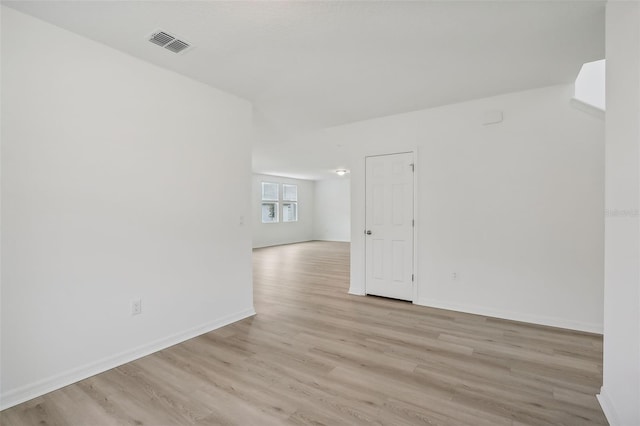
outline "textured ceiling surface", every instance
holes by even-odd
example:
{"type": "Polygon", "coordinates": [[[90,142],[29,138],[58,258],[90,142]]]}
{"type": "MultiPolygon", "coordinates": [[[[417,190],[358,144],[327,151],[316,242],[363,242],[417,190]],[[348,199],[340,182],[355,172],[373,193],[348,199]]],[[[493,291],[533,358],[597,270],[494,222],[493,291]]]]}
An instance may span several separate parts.
{"type": "Polygon", "coordinates": [[[9,6],[147,61],[247,99],[255,105],[256,143],[269,144],[290,143],[301,133],[351,122],[505,93],[573,81],[583,63],[604,58],[604,1],[555,1],[471,1],[379,2],[357,1],[296,2],[94,1],[47,1],[3,2],[9,6]],[[149,43],[146,37],[157,29],[166,30],[193,44],[194,48],[179,56],[149,43]]]}

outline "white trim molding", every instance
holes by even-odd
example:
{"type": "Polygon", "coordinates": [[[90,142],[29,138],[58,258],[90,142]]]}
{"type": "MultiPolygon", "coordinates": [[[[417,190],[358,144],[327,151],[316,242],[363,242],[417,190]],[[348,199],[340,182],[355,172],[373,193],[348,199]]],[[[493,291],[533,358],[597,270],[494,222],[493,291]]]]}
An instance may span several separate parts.
{"type": "Polygon", "coordinates": [[[605,110],[601,109],[597,107],[582,101],[576,98],[572,98],[569,103],[575,108],[601,120],[605,119],[606,114],[605,110]]]}
{"type": "Polygon", "coordinates": [[[619,421],[610,398],[609,398],[605,388],[602,387],[599,394],[595,395],[604,413],[607,420],[611,426],[622,426],[621,422],[619,421]]]}
{"type": "Polygon", "coordinates": [[[0,397],[0,411],[90,377],[135,360],[182,342],[252,316],[256,314],[255,309],[251,308],[227,316],[214,321],[203,324],[185,331],[162,338],[148,344],[131,349],[61,373],[4,393],[0,397]]]}
{"type": "Polygon", "coordinates": [[[365,294],[364,288],[350,288],[348,292],[348,294],[353,295],[362,296],[366,295],[365,294]]]}
{"type": "Polygon", "coordinates": [[[541,316],[523,313],[497,310],[480,306],[476,306],[446,302],[429,298],[420,298],[417,304],[424,306],[467,313],[509,320],[573,330],[603,335],[603,324],[599,323],[589,323],[569,320],[561,318],[541,316]]]}

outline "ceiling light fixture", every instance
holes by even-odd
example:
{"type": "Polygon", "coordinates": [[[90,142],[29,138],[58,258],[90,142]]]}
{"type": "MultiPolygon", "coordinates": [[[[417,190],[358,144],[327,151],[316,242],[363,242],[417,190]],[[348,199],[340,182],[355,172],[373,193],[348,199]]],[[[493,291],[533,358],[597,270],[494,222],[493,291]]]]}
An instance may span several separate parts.
{"type": "Polygon", "coordinates": [[[334,172],[340,176],[343,176],[348,173],[348,170],[344,169],[339,169],[334,172]]]}

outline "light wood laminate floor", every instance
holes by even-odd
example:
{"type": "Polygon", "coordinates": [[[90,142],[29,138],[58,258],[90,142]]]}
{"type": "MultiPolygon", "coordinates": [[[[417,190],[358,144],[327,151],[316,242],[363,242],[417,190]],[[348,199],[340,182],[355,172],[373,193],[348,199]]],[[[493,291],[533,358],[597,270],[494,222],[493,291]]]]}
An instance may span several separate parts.
{"type": "Polygon", "coordinates": [[[181,425],[376,424],[399,425],[598,425],[607,423],[595,397],[602,382],[602,340],[599,336],[417,306],[401,301],[348,295],[349,247],[346,243],[312,242],[254,250],[255,303],[257,315],[1,412],[1,425],[181,425]]]}

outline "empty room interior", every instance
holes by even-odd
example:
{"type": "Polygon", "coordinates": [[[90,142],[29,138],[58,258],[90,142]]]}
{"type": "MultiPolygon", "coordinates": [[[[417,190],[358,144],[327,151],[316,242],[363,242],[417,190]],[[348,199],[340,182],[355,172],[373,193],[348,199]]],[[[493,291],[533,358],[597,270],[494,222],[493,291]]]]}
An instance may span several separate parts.
{"type": "Polygon", "coordinates": [[[5,425],[277,425],[281,424],[488,425],[640,425],[640,2],[619,0],[473,1],[1,1],[1,257],[0,424],[5,425]]]}

